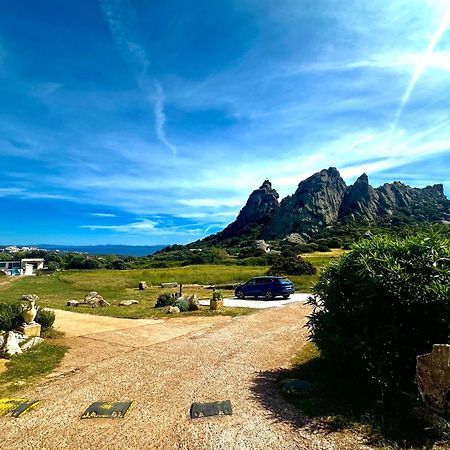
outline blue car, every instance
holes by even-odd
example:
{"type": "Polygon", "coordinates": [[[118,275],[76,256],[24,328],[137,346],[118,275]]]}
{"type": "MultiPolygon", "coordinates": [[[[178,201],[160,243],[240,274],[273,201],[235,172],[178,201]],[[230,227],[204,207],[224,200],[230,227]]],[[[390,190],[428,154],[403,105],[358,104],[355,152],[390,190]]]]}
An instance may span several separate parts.
{"type": "Polygon", "coordinates": [[[240,299],[250,296],[255,298],[263,296],[268,301],[278,296],[282,296],[285,300],[296,291],[295,290],[292,281],[285,277],[275,276],[266,276],[262,277],[256,277],[243,284],[239,285],[235,290],[235,296],[240,299]]]}

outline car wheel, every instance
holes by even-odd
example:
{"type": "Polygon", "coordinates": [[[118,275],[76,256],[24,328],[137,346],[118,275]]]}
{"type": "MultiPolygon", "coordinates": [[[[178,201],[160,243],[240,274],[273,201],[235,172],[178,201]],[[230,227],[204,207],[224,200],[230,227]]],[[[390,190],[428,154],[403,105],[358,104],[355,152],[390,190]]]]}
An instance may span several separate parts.
{"type": "Polygon", "coordinates": [[[268,300],[272,300],[274,297],[272,292],[270,291],[266,291],[265,295],[265,299],[268,300]]]}
{"type": "Polygon", "coordinates": [[[236,292],[236,296],[238,299],[242,299],[244,298],[244,294],[243,291],[239,290],[236,292]]]}
{"type": "Polygon", "coordinates": [[[288,299],[290,297],[289,293],[288,295],[283,295],[284,300],[285,299],[288,299]]]}

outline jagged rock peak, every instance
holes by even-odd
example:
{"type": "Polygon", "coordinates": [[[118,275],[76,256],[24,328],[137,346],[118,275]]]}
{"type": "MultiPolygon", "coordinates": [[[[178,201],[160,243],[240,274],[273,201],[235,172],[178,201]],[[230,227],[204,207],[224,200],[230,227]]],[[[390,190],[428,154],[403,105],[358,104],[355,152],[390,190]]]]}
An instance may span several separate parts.
{"type": "Polygon", "coordinates": [[[276,190],[272,188],[272,184],[269,180],[265,180],[262,185],[251,193],[245,205],[241,210],[236,220],[226,227],[223,231],[218,234],[218,239],[225,239],[229,237],[239,236],[250,231],[256,226],[265,226],[273,217],[277,212],[280,206],[278,201],[279,195],[276,190]]]}
{"type": "Polygon", "coordinates": [[[366,173],[364,173],[359,177],[358,178],[355,183],[367,183],[368,185],[368,177],[366,173]]]}
{"type": "Polygon", "coordinates": [[[258,190],[263,190],[267,192],[265,193],[271,194],[276,198],[277,198],[278,200],[279,196],[278,192],[274,189],[272,188],[272,184],[267,178],[259,188],[258,190]]]}
{"type": "Polygon", "coordinates": [[[272,238],[283,237],[294,232],[315,231],[319,227],[331,225],[337,221],[338,217],[339,208],[347,186],[336,168],[331,167],[328,169],[321,170],[300,183],[295,193],[282,201],[280,209],[266,228],[263,233],[263,237],[268,239],[272,238]]]}

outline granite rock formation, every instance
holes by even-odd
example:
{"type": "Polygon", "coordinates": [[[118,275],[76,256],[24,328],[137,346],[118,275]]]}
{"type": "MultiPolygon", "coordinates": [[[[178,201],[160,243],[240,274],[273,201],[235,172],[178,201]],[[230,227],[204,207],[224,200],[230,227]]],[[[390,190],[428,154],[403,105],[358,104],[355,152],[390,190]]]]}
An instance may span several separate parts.
{"type": "Polygon", "coordinates": [[[420,188],[414,188],[397,181],[374,188],[370,185],[366,174],[362,174],[353,185],[347,186],[336,168],[330,167],[314,174],[299,184],[295,193],[278,202],[279,195],[267,179],[260,188],[252,192],[246,204],[235,221],[213,237],[212,241],[219,242],[229,238],[252,234],[253,239],[283,239],[291,235],[304,236],[313,234],[322,228],[353,220],[368,223],[381,219],[391,217],[401,213],[419,221],[439,221],[450,220],[450,205],[444,193],[442,184],[420,188]]]}
{"type": "Polygon", "coordinates": [[[272,184],[269,180],[265,180],[263,184],[256,190],[252,192],[248,199],[246,204],[240,212],[236,220],[226,227],[218,236],[219,240],[242,235],[251,230],[256,226],[260,225],[265,226],[277,213],[280,207],[278,199],[279,195],[276,190],[272,188],[272,184]]]}

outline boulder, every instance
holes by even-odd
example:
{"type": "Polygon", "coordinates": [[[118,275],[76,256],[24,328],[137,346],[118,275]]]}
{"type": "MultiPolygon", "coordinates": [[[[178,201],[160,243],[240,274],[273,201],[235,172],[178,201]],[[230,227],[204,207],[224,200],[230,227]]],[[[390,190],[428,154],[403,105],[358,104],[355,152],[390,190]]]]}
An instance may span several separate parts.
{"type": "Polygon", "coordinates": [[[40,337],[36,336],[37,337],[32,337],[32,338],[24,343],[21,347],[22,351],[25,351],[34,346],[44,341],[44,339],[40,337]]]}
{"type": "Polygon", "coordinates": [[[124,300],[126,301],[121,301],[119,304],[119,306],[129,306],[135,304],[139,304],[139,301],[135,300],[124,300]]]}
{"type": "Polygon", "coordinates": [[[305,244],[306,242],[304,238],[298,233],[292,233],[288,235],[287,235],[285,239],[287,242],[294,244],[305,244]]]}
{"type": "Polygon", "coordinates": [[[80,303],[79,301],[75,300],[70,300],[67,302],[67,306],[71,307],[75,307],[79,305],[80,303]]]}
{"type": "Polygon", "coordinates": [[[160,286],[162,288],[174,288],[178,287],[178,283],[176,282],[164,282],[166,283],[161,283],[160,286]]]}
{"type": "Polygon", "coordinates": [[[423,401],[427,407],[437,414],[445,418],[450,418],[450,345],[442,344],[434,344],[431,353],[417,356],[416,375],[416,383],[423,401]]]}
{"type": "Polygon", "coordinates": [[[85,303],[91,305],[93,308],[98,307],[106,306],[110,306],[110,305],[101,295],[94,291],[92,291],[85,295],[85,303]]]}
{"type": "Polygon", "coordinates": [[[32,302],[32,301],[36,302],[40,299],[39,298],[36,294],[25,294],[21,296],[20,300],[23,301],[27,301],[32,302]]]}
{"type": "Polygon", "coordinates": [[[138,287],[139,290],[144,290],[148,288],[148,286],[146,282],[147,281],[140,281],[138,287]]]}
{"type": "Polygon", "coordinates": [[[254,242],[254,246],[256,250],[258,250],[262,251],[266,253],[270,251],[270,247],[268,243],[267,243],[263,240],[257,240],[254,242]]]}
{"type": "Polygon", "coordinates": [[[16,335],[13,331],[9,331],[6,336],[4,340],[3,345],[1,349],[1,352],[9,356],[22,353],[22,349],[20,348],[18,339],[17,339],[16,335]]]}
{"type": "Polygon", "coordinates": [[[175,314],[180,313],[180,309],[178,307],[174,306],[169,306],[167,312],[169,314],[175,314]]]}
{"type": "Polygon", "coordinates": [[[188,300],[188,305],[189,311],[195,311],[200,309],[200,306],[199,301],[196,294],[193,294],[188,300]]]}

